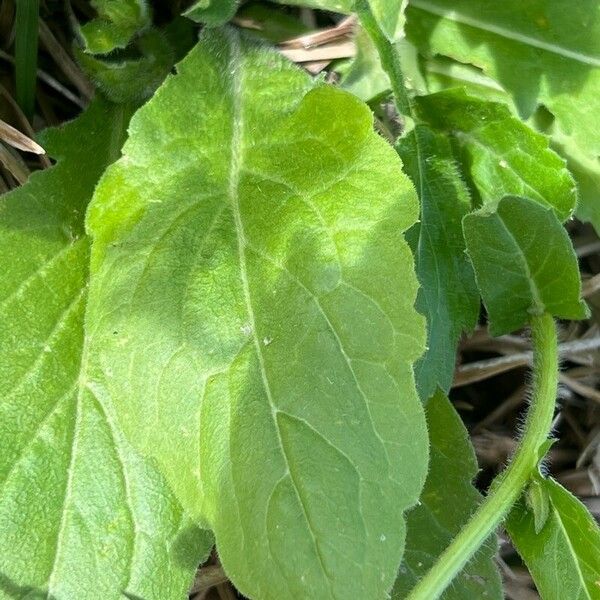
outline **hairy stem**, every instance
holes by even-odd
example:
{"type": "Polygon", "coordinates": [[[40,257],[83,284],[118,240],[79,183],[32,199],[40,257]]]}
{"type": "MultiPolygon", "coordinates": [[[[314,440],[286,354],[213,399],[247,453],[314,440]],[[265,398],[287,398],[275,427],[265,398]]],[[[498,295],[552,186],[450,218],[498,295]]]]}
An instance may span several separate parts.
{"type": "Polygon", "coordinates": [[[399,56],[396,47],[387,38],[374,17],[366,0],[358,0],[356,3],[356,9],[361,25],[376,46],[383,68],[389,76],[395,100],[396,106],[400,114],[406,117],[412,117],[412,112],[411,100],[406,89],[399,56]]]}
{"type": "Polygon", "coordinates": [[[418,583],[409,595],[407,600],[432,600],[439,597],[472,556],[499,525],[523,491],[538,466],[540,447],[546,442],[552,426],[558,382],[558,349],[556,327],[552,315],[545,314],[531,319],[534,353],[533,378],[533,397],[520,443],[508,467],[493,482],[488,495],[468,522],[439,558],[432,568],[418,583]]]}

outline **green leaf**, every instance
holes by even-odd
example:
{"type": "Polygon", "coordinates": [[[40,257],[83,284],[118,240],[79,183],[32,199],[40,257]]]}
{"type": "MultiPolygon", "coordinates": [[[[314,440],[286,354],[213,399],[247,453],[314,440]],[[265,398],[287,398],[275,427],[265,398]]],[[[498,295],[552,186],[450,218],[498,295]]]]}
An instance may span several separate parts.
{"type": "Polygon", "coordinates": [[[417,114],[436,129],[451,134],[462,151],[464,167],[469,174],[484,203],[493,202],[506,195],[525,196],[553,208],[563,222],[572,215],[577,200],[576,187],[563,159],[550,149],[548,138],[536,132],[510,113],[509,108],[505,104],[486,101],[467,95],[463,89],[452,89],[416,98],[417,114]]]}
{"type": "Polygon", "coordinates": [[[419,225],[411,233],[411,237],[418,236],[414,249],[421,288],[419,292],[418,309],[427,317],[428,331],[427,351],[417,364],[415,371],[419,393],[422,399],[427,400],[435,391],[438,386],[446,392],[450,389],[455,368],[456,348],[460,335],[473,329],[479,314],[479,296],[472,267],[465,252],[465,244],[462,231],[462,219],[471,209],[470,196],[458,172],[448,140],[433,132],[426,125],[416,125],[414,130],[398,141],[397,148],[405,166],[405,171],[415,183],[421,203],[421,216],[419,225]]]}
{"type": "Polygon", "coordinates": [[[191,581],[197,560],[209,549],[210,539],[194,527],[156,470],[134,453],[120,433],[108,406],[84,392],[82,376],[83,350],[83,317],[86,301],[89,246],[83,227],[85,207],[104,168],[117,158],[131,110],[97,99],[76,121],[45,134],[44,145],[59,162],[54,168],[34,174],[26,185],[0,198],[0,262],[4,265],[0,282],[0,467],[0,598],[22,598],[29,592],[53,598],[118,600],[124,589],[150,600],[181,599],[191,581]]]}
{"type": "Polygon", "coordinates": [[[204,23],[209,26],[216,26],[224,24],[234,16],[239,4],[239,0],[197,0],[193,5],[182,14],[187,17],[197,22],[204,23]]]}
{"type": "Polygon", "coordinates": [[[534,514],[521,502],[512,510],[506,525],[512,541],[525,562],[543,600],[593,600],[600,597],[600,530],[597,524],[584,505],[552,479],[545,479],[541,481],[550,500],[549,515],[542,529],[536,534],[536,522],[534,514]]]}
{"type": "Polygon", "coordinates": [[[173,50],[166,38],[159,30],[151,29],[134,41],[127,57],[118,56],[107,58],[101,58],[88,54],[77,48],[75,53],[79,63],[86,72],[94,81],[100,90],[111,100],[117,103],[138,102],[152,95],[165,78],[171,69],[174,61],[173,50]]]}
{"type": "Polygon", "coordinates": [[[565,134],[572,136],[576,144],[589,155],[596,156],[600,155],[600,129],[597,125],[597,116],[600,112],[600,4],[595,0],[584,0],[574,3],[566,3],[562,0],[550,0],[490,2],[486,0],[411,0],[407,13],[407,36],[429,56],[439,54],[479,67],[511,94],[523,118],[529,118],[539,105],[544,105],[556,118],[565,134]]]}
{"type": "Polygon", "coordinates": [[[403,511],[416,502],[427,471],[427,439],[424,415],[414,387],[412,365],[423,350],[424,323],[414,309],[417,286],[411,253],[401,234],[417,220],[417,198],[395,152],[374,131],[369,109],[349,93],[327,86],[314,88],[311,79],[277,53],[231,30],[206,29],[196,47],[154,97],[134,117],[122,159],[112,166],[99,184],[87,220],[94,240],[90,310],[87,315],[94,365],[88,376],[95,394],[112,404],[131,441],[157,463],[186,507],[202,514],[214,531],[224,569],[244,595],[252,597],[383,598],[393,583],[404,545],[403,511]]]}
{"type": "Polygon", "coordinates": [[[469,96],[473,96],[485,100],[504,103],[511,107],[512,112],[518,113],[512,104],[512,99],[502,87],[494,80],[472,65],[460,63],[442,56],[438,56],[422,60],[424,76],[427,82],[428,91],[432,93],[452,88],[460,87],[464,88],[469,96]]]}
{"type": "Polygon", "coordinates": [[[280,4],[302,6],[348,14],[352,12],[353,10],[355,0],[276,0],[274,1],[280,4]]]}
{"type": "Polygon", "coordinates": [[[464,218],[463,226],[467,249],[474,266],[478,285],[490,319],[490,328],[493,335],[499,335],[519,329],[529,322],[531,315],[539,315],[547,312],[558,318],[581,319],[587,316],[586,304],[580,299],[581,284],[576,257],[567,233],[551,210],[532,200],[516,197],[505,197],[496,204],[490,204],[464,218]]]}
{"type": "Polygon", "coordinates": [[[542,479],[538,476],[534,476],[525,493],[525,499],[528,507],[533,514],[534,522],[534,530],[537,535],[544,526],[549,516],[550,506],[550,500],[546,489],[542,479]]]}
{"type": "Polygon", "coordinates": [[[340,86],[365,101],[371,101],[390,90],[390,79],[381,66],[379,56],[375,47],[369,36],[362,28],[358,28],[355,35],[356,55],[342,75],[340,82],[340,86]]]}
{"type": "Polygon", "coordinates": [[[130,42],[134,36],[151,25],[151,12],[150,8],[145,0],[92,0],[90,4],[97,11],[97,17],[81,26],[79,32],[83,42],[85,52],[92,54],[106,54],[116,49],[124,49],[130,42]]]}
{"type": "MultiPolygon", "coordinates": [[[[452,405],[442,393],[438,392],[426,403],[426,410],[431,448],[430,466],[426,483],[418,505],[407,514],[407,535],[405,557],[393,590],[392,599],[399,600],[406,597],[415,584],[430,568],[466,522],[481,500],[481,496],[471,482],[478,472],[477,461],[466,430],[459,416],[452,405]]],[[[478,552],[458,575],[443,595],[442,600],[503,599],[501,580],[493,559],[497,549],[497,543],[494,535],[478,552]]]]}
{"type": "Polygon", "coordinates": [[[567,165],[577,184],[578,194],[578,202],[575,215],[582,221],[591,223],[599,235],[600,233],[600,159],[596,157],[590,157],[581,152],[572,139],[564,135],[557,128],[553,128],[551,133],[552,137],[552,145],[567,161],[567,165]]]}

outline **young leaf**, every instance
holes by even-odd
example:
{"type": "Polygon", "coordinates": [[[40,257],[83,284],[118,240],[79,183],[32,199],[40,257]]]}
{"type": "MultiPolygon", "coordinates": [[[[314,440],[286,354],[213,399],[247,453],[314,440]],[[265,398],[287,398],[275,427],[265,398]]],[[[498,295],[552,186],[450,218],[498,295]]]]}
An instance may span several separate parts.
{"type": "Polygon", "coordinates": [[[239,4],[239,0],[197,0],[183,14],[187,17],[199,23],[204,23],[209,26],[217,26],[227,22],[234,16],[239,4]]]}
{"type": "Polygon", "coordinates": [[[131,441],[157,463],[186,507],[202,514],[215,532],[220,559],[240,592],[251,597],[383,598],[393,583],[404,545],[403,511],[416,502],[426,474],[427,444],[424,414],[414,388],[412,365],[423,349],[424,323],[414,309],[417,286],[411,254],[401,234],[417,220],[417,198],[395,152],[374,131],[370,110],[348,93],[326,86],[315,88],[309,77],[275,53],[231,30],[207,29],[178,71],[134,117],[123,158],[110,168],[98,187],[87,220],[94,239],[90,309],[87,315],[94,365],[89,374],[90,390],[113,406],[131,441]]]}
{"type": "Polygon", "coordinates": [[[467,95],[463,89],[454,89],[416,98],[417,111],[419,116],[437,130],[451,133],[464,155],[463,162],[484,203],[493,202],[506,195],[525,196],[553,208],[561,220],[566,220],[573,212],[577,198],[575,184],[563,160],[549,148],[548,138],[536,132],[511,114],[506,104],[486,101],[467,95]]]}
{"type": "Polygon", "coordinates": [[[418,308],[427,317],[428,331],[427,351],[417,364],[415,370],[419,394],[424,401],[433,394],[438,386],[447,393],[451,385],[455,366],[456,345],[461,334],[474,328],[479,312],[479,296],[472,267],[465,252],[465,245],[462,230],[462,219],[471,209],[470,197],[459,174],[447,139],[433,132],[426,125],[416,125],[414,130],[398,141],[397,148],[405,166],[405,171],[415,183],[421,202],[421,214],[420,223],[410,235],[418,234],[415,250],[417,272],[421,285],[419,293],[418,308]]]}
{"type": "Polygon", "coordinates": [[[210,539],[193,526],[155,469],[138,457],[124,441],[107,407],[82,391],[83,315],[86,301],[89,246],[83,227],[85,207],[104,168],[117,157],[131,110],[97,99],[77,120],[60,129],[48,131],[43,142],[51,155],[59,159],[55,167],[33,175],[26,185],[0,198],[0,261],[4,268],[0,282],[0,486],[0,598],[17,598],[35,592],[49,598],[69,598],[119,600],[124,590],[155,600],[182,598],[191,581],[197,560],[210,548],[210,539]]]}
{"type": "Polygon", "coordinates": [[[513,510],[506,524],[507,529],[512,541],[525,562],[543,600],[591,600],[600,597],[600,530],[596,522],[582,503],[552,479],[540,480],[550,501],[549,515],[543,527],[537,534],[535,516],[522,501],[513,510]]]}
{"type": "Polygon", "coordinates": [[[174,61],[173,50],[166,38],[159,30],[151,29],[138,38],[134,42],[127,58],[100,58],[76,49],[76,56],[81,66],[110,100],[118,103],[137,102],[150,96],[163,81],[171,69],[174,61]],[[132,53],[137,52],[137,56],[132,53]]]}
{"type": "MultiPolygon", "coordinates": [[[[426,403],[426,410],[431,447],[430,467],[426,483],[418,505],[407,514],[407,535],[405,556],[392,595],[393,600],[405,598],[416,582],[427,571],[469,518],[481,500],[481,496],[472,483],[478,469],[476,458],[465,427],[452,405],[442,393],[438,392],[426,403]]],[[[501,580],[493,559],[497,549],[496,539],[490,539],[471,560],[442,596],[442,600],[503,599],[501,580]]]]}
{"type": "Polygon", "coordinates": [[[145,0],[91,0],[91,6],[97,11],[97,17],[81,26],[79,32],[83,42],[85,52],[92,54],[106,54],[116,49],[124,49],[135,35],[151,25],[151,12],[150,8],[145,0]]]}
{"type": "Polygon", "coordinates": [[[597,116],[600,111],[600,4],[595,0],[583,0],[576,3],[566,3],[561,0],[550,0],[533,4],[516,0],[493,2],[486,0],[411,0],[407,13],[407,36],[428,55],[442,54],[464,63],[471,63],[482,69],[512,95],[522,117],[529,118],[538,105],[544,105],[554,115],[565,133],[573,137],[578,146],[589,155],[596,156],[600,155],[600,130],[597,126],[597,116]]]}
{"type": "Polygon", "coordinates": [[[496,204],[490,204],[464,218],[463,226],[467,249],[474,266],[477,282],[490,318],[490,328],[493,335],[499,335],[519,329],[529,322],[530,316],[548,313],[560,318],[581,319],[587,316],[586,304],[580,299],[581,284],[576,257],[567,233],[552,211],[532,200],[509,196],[502,199],[496,204]]]}

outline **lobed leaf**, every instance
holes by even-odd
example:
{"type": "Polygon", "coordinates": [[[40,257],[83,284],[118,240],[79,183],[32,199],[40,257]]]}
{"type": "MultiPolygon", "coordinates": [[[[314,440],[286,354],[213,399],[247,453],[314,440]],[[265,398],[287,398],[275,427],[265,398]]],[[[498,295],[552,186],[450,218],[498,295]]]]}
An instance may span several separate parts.
{"type": "Polygon", "coordinates": [[[0,454],[0,598],[34,597],[118,600],[125,590],[151,600],[181,598],[190,584],[197,562],[210,549],[210,538],[193,525],[156,470],[134,452],[121,435],[109,407],[85,392],[83,322],[87,291],[89,244],[83,225],[85,209],[103,169],[118,156],[131,110],[97,99],[76,121],[45,134],[44,146],[59,162],[53,168],[33,175],[26,185],[0,198],[0,260],[3,266],[0,294],[0,454]]]}
{"type": "Polygon", "coordinates": [[[600,130],[597,126],[597,115],[600,111],[600,4],[595,0],[585,0],[575,3],[566,3],[561,0],[536,1],[532,3],[510,0],[501,3],[484,0],[410,0],[407,16],[407,35],[428,56],[445,55],[463,63],[470,63],[480,68],[499,83],[511,95],[523,118],[528,119],[539,105],[544,105],[556,118],[561,128],[589,156],[600,156],[600,130]]]}
{"type": "Polygon", "coordinates": [[[490,319],[490,329],[493,335],[499,335],[519,329],[529,322],[531,315],[539,315],[547,312],[558,318],[581,319],[587,316],[586,304],[580,299],[581,285],[577,260],[567,233],[551,210],[529,199],[507,196],[495,204],[488,205],[464,218],[463,226],[467,249],[474,266],[477,282],[490,319]]]}
{"type": "Polygon", "coordinates": [[[418,124],[410,133],[398,141],[397,148],[404,163],[406,172],[415,184],[421,203],[420,222],[409,235],[415,239],[414,249],[421,288],[419,292],[417,307],[426,317],[428,333],[427,350],[415,367],[417,386],[422,400],[430,398],[438,387],[447,393],[452,383],[456,358],[456,348],[460,334],[473,330],[479,314],[480,301],[472,267],[465,252],[465,244],[462,231],[462,219],[471,209],[470,196],[456,166],[448,140],[432,131],[425,125],[418,124]]]}
{"type": "Polygon", "coordinates": [[[487,101],[470,96],[462,89],[454,89],[416,98],[416,105],[419,116],[437,130],[452,134],[463,154],[464,169],[470,176],[484,204],[493,202],[506,195],[515,195],[528,197],[554,209],[558,217],[563,221],[570,217],[575,208],[577,197],[575,184],[563,160],[549,147],[549,138],[536,132],[510,113],[509,108],[505,104],[487,101]]]}
{"type": "MultiPolygon", "coordinates": [[[[407,535],[405,556],[392,593],[392,600],[404,599],[416,583],[431,567],[467,521],[482,499],[472,482],[478,471],[477,461],[467,431],[453,406],[439,390],[426,404],[426,411],[431,448],[431,453],[428,477],[418,505],[407,514],[407,535]]],[[[441,597],[444,600],[503,599],[502,582],[494,560],[497,549],[497,542],[494,535],[475,555],[453,581],[441,597]]]]}
{"type": "Polygon", "coordinates": [[[113,406],[129,439],[156,462],[185,506],[206,520],[215,533],[219,555],[229,576],[244,595],[266,599],[288,597],[385,597],[392,584],[404,547],[403,511],[416,502],[427,471],[427,438],[423,411],[414,387],[412,365],[423,350],[424,323],[414,309],[417,286],[410,250],[401,236],[417,217],[417,198],[396,154],[374,131],[370,110],[348,93],[326,86],[315,88],[310,78],[277,54],[231,30],[204,30],[200,42],[157,93],[134,117],[123,158],[108,170],[97,189],[87,220],[93,241],[91,300],[87,318],[92,366],[88,385],[96,396],[113,406]]]}
{"type": "Polygon", "coordinates": [[[538,531],[535,515],[522,501],[515,507],[508,518],[506,526],[512,541],[525,562],[543,600],[592,600],[600,597],[600,529],[594,519],[582,503],[552,479],[540,479],[540,484],[549,498],[549,513],[542,528],[538,531]]]}

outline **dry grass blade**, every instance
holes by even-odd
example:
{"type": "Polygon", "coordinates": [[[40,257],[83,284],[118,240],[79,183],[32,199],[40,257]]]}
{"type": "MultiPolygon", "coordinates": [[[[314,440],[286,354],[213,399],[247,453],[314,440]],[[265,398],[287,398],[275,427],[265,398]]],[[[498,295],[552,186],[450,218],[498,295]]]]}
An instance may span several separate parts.
{"type": "Polygon", "coordinates": [[[343,41],[337,43],[324,45],[307,49],[303,48],[280,49],[280,52],[287,58],[293,62],[298,63],[302,63],[320,61],[329,61],[342,58],[349,58],[355,56],[356,52],[356,48],[354,43],[350,41],[343,41]]]}
{"type": "Polygon", "coordinates": [[[33,140],[10,125],[4,121],[0,119],[0,139],[15,148],[26,152],[30,152],[38,155],[45,154],[45,150],[33,140]]]}
{"type": "MultiPolygon", "coordinates": [[[[469,363],[459,366],[456,372],[453,387],[459,387],[484,380],[513,369],[531,364],[533,357],[533,353],[529,351],[469,363]]],[[[600,349],[600,337],[593,338],[578,340],[564,343],[559,345],[559,351],[562,358],[577,354],[600,349]]]]}
{"type": "Polygon", "coordinates": [[[345,38],[353,33],[356,25],[356,17],[352,16],[344,19],[337,26],[306,34],[283,42],[279,45],[283,48],[309,49],[317,46],[321,46],[345,38]]]}
{"type": "Polygon", "coordinates": [[[4,144],[0,143],[0,164],[2,164],[19,184],[24,184],[27,180],[30,174],[30,171],[22,159],[17,155],[12,153],[4,144]]]}
{"type": "Polygon", "coordinates": [[[89,82],[77,65],[58,41],[48,26],[42,21],[40,21],[39,28],[39,33],[40,41],[47,50],[57,65],[65,75],[86,99],[92,99],[94,92],[93,85],[89,82]]]}

